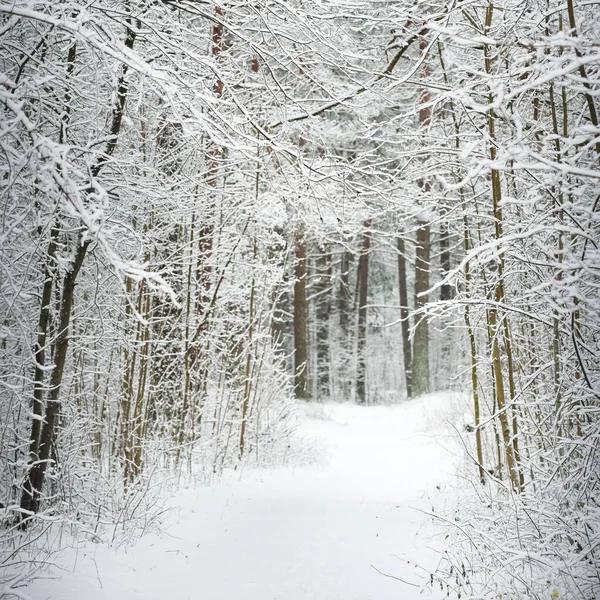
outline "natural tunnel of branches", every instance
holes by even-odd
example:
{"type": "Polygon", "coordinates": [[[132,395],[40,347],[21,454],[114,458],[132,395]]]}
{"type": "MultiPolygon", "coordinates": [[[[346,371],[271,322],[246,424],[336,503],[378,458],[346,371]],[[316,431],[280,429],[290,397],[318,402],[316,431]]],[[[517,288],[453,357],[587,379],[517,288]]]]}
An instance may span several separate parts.
{"type": "Polygon", "coordinates": [[[87,3],[16,0],[0,4],[0,178],[1,184],[0,303],[0,535],[8,544],[52,516],[88,523],[112,523],[144,498],[158,469],[179,479],[195,470],[208,480],[242,465],[276,462],[287,449],[297,402],[354,402],[361,405],[394,404],[441,390],[467,390],[473,419],[466,441],[472,485],[480,489],[482,514],[492,506],[499,526],[481,525],[476,516],[456,534],[457,554],[440,568],[455,592],[476,595],[500,579],[521,598],[547,598],[546,576],[581,600],[600,597],[599,416],[600,386],[600,166],[598,6],[573,0],[473,2],[211,2],[131,0],[87,3]],[[484,552],[491,539],[503,542],[503,551],[484,552]],[[467,553],[472,575],[459,566],[467,553]]]}

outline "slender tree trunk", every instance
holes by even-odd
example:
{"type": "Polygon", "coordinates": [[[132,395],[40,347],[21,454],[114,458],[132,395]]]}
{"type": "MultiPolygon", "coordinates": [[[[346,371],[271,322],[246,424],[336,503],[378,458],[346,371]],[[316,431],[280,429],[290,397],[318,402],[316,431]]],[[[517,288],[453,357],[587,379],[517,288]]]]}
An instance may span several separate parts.
{"type": "Polygon", "coordinates": [[[330,395],[330,370],[329,319],[331,300],[331,257],[323,247],[316,261],[317,269],[315,291],[316,318],[317,326],[316,338],[317,362],[317,393],[319,399],[327,399],[330,395]]]}
{"type": "Polygon", "coordinates": [[[60,302],[60,309],[58,325],[58,335],[55,343],[54,364],[50,384],[50,389],[46,406],[44,422],[41,431],[36,461],[32,463],[25,483],[21,500],[21,508],[26,511],[37,513],[39,509],[39,504],[47,467],[50,460],[50,451],[54,436],[56,419],[60,408],[60,392],[69,344],[69,330],[73,306],[76,280],[87,251],[90,242],[86,241],[77,250],[74,261],[64,278],[60,302]]]}
{"type": "Polygon", "coordinates": [[[175,467],[178,474],[181,461],[181,457],[183,446],[185,439],[185,420],[190,404],[192,369],[194,361],[191,352],[190,344],[192,309],[193,252],[195,233],[195,223],[196,215],[194,211],[191,217],[189,239],[190,256],[187,271],[186,291],[185,318],[185,324],[183,345],[184,373],[183,387],[182,410],[180,416],[177,448],[175,462],[175,467]]]}
{"type": "Polygon", "coordinates": [[[508,411],[510,407],[507,402],[504,379],[502,369],[502,361],[498,333],[497,310],[493,307],[489,312],[489,322],[493,337],[492,340],[492,365],[495,385],[497,405],[503,444],[511,486],[513,490],[518,491],[520,487],[520,480],[518,470],[512,439],[513,435],[511,429],[508,411]]]}
{"type": "MultiPolygon", "coordinates": [[[[206,144],[205,157],[207,170],[205,176],[206,183],[210,191],[206,213],[198,228],[197,237],[198,248],[196,270],[196,301],[197,311],[203,320],[203,325],[199,326],[196,332],[205,331],[210,326],[207,317],[212,309],[212,304],[214,299],[211,295],[212,281],[212,271],[211,260],[213,253],[215,230],[214,222],[216,217],[217,197],[217,190],[219,186],[219,178],[224,157],[224,148],[205,137],[206,144]]],[[[199,402],[203,403],[206,385],[207,369],[202,340],[195,340],[190,350],[194,355],[193,361],[199,402]]],[[[222,6],[216,6],[214,11],[216,18],[211,30],[211,52],[214,58],[218,62],[225,48],[224,27],[221,21],[224,14],[222,6]]],[[[217,77],[213,84],[213,92],[216,98],[220,99],[223,95],[224,87],[223,79],[217,77]]]]}
{"type": "MultiPolygon", "coordinates": [[[[464,313],[464,319],[470,346],[471,377],[476,445],[477,466],[480,482],[485,483],[485,470],[483,462],[483,447],[481,429],[481,406],[479,394],[479,374],[477,356],[477,341],[475,332],[472,325],[469,304],[465,302],[464,313]]],[[[470,227],[467,215],[464,189],[460,187],[459,192],[460,202],[463,212],[463,247],[466,256],[471,248],[470,227]]],[[[446,276],[450,268],[450,253],[445,254],[448,244],[449,231],[445,221],[442,230],[442,277],[446,276]]],[[[452,118],[455,134],[455,150],[460,151],[461,130],[456,117],[453,103],[451,103],[452,118]]],[[[465,295],[468,301],[471,297],[471,273],[469,261],[464,266],[465,278],[465,295]]],[[[442,47],[438,41],[439,56],[445,83],[448,83],[446,68],[443,58],[442,47]]],[[[451,290],[446,292],[442,289],[440,299],[445,300],[451,299],[452,295],[451,290]]],[[[455,178],[458,182],[462,178],[455,174],[455,178]]],[[[497,464],[501,465],[500,458],[497,464]]]]}
{"type": "Polygon", "coordinates": [[[140,292],[144,297],[144,311],[143,313],[146,323],[140,324],[141,330],[141,344],[136,397],[132,421],[131,452],[131,460],[129,464],[129,482],[132,484],[142,471],[144,432],[146,430],[145,415],[146,413],[145,408],[148,396],[147,384],[148,366],[151,354],[150,329],[148,322],[150,315],[151,297],[148,289],[143,294],[143,287],[140,292]]]}
{"type": "Polygon", "coordinates": [[[339,323],[342,330],[346,335],[349,331],[350,315],[350,307],[351,295],[349,282],[350,278],[350,270],[352,258],[352,254],[346,250],[342,253],[340,271],[340,282],[338,300],[339,323]]]}
{"type": "Polygon", "coordinates": [[[351,329],[350,325],[353,320],[354,312],[352,308],[352,294],[350,288],[350,272],[352,260],[352,253],[347,250],[343,250],[341,258],[339,285],[337,302],[340,331],[340,344],[339,369],[338,378],[340,382],[340,389],[342,398],[349,398],[351,393],[351,388],[352,384],[349,373],[353,355],[351,329]]]}
{"type": "MultiPolygon", "coordinates": [[[[252,359],[254,350],[253,346],[254,342],[253,338],[254,328],[255,296],[255,292],[256,284],[254,276],[251,285],[249,311],[248,340],[244,376],[244,392],[242,404],[242,414],[239,444],[239,457],[243,457],[245,449],[247,422],[249,416],[252,385],[252,359]]],[[[256,240],[253,240],[253,260],[256,261],[257,251],[257,245],[256,240]]]]}
{"type": "MultiPolygon", "coordinates": [[[[471,373],[472,393],[473,397],[474,417],[476,444],[476,451],[479,477],[482,484],[485,484],[485,470],[483,464],[483,447],[482,443],[479,392],[479,385],[476,338],[471,322],[469,304],[467,303],[464,309],[464,318],[470,345],[471,373]]],[[[468,254],[470,247],[469,228],[466,213],[463,213],[463,219],[464,249],[466,254],[468,254]]],[[[465,291],[467,298],[470,298],[471,276],[469,263],[467,262],[465,266],[465,291]]]]}
{"type": "MultiPolygon", "coordinates": [[[[131,430],[132,426],[131,420],[134,389],[134,376],[136,371],[137,355],[136,347],[139,342],[139,329],[140,325],[138,321],[137,328],[133,328],[129,335],[135,335],[135,345],[131,352],[125,347],[123,355],[125,367],[125,371],[123,379],[122,390],[123,394],[120,409],[121,426],[120,427],[120,453],[123,463],[124,487],[127,487],[129,479],[128,475],[132,458],[132,444],[131,442],[132,434],[131,430]]],[[[134,281],[130,278],[127,278],[126,285],[126,290],[128,299],[125,311],[125,325],[126,329],[133,311],[131,306],[134,281]]],[[[137,302],[136,312],[140,315],[142,309],[141,304],[142,298],[140,293],[137,302]]]]}
{"type": "MultiPolygon", "coordinates": [[[[415,320],[412,359],[412,373],[411,392],[416,397],[428,393],[430,389],[429,350],[429,333],[428,320],[423,310],[428,302],[428,298],[425,294],[429,288],[430,264],[430,223],[422,221],[417,224],[415,268],[415,282],[414,287],[415,297],[414,306],[416,315],[415,320]]],[[[431,109],[428,104],[431,98],[430,93],[427,87],[422,87],[421,92],[422,105],[419,112],[419,119],[422,132],[425,136],[431,123],[431,109]]],[[[425,61],[422,68],[422,77],[426,80],[430,74],[430,68],[425,61]]],[[[419,183],[425,195],[430,192],[430,183],[424,180],[419,183]]],[[[423,38],[420,42],[420,48],[423,53],[426,49],[426,42],[423,38]]]]}
{"type": "MultiPolygon", "coordinates": [[[[490,318],[490,325],[493,337],[492,344],[492,356],[498,407],[510,481],[513,490],[520,491],[523,487],[523,476],[519,465],[518,432],[515,409],[513,405],[514,379],[510,341],[506,316],[498,318],[498,308],[494,307],[489,310],[490,318]],[[506,397],[502,366],[502,361],[499,338],[500,332],[500,325],[502,325],[507,359],[509,390],[509,398],[506,397]]],[[[503,232],[502,189],[499,169],[491,169],[492,198],[495,230],[495,239],[499,241],[503,238],[503,232]]],[[[504,275],[504,255],[500,254],[498,262],[498,278],[496,284],[494,298],[497,305],[505,304],[504,275]]],[[[490,141],[490,157],[493,162],[496,158],[496,145],[495,116],[493,110],[488,113],[488,130],[490,141]]],[[[489,47],[484,44],[485,70],[488,75],[492,75],[492,59],[489,47]]],[[[493,4],[489,3],[486,11],[485,32],[487,36],[491,26],[493,15],[493,4]]],[[[494,99],[490,93],[488,103],[493,104],[494,99]]]]}
{"type": "Polygon", "coordinates": [[[367,306],[368,290],[369,268],[369,256],[371,245],[371,231],[372,221],[368,218],[363,225],[363,243],[358,268],[358,311],[357,334],[357,361],[356,384],[356,398],[358,404],[366,404],[367,400],[366,387],[366,353],[367,331],[367,306]]]}
{"type": "Polygon", "coordinates": [[[412,397],[412,352],[410,335],[407,276],[406,261],[406,253],[405,242],[401,237],[397,238],[398,260],[398,270],[399,292],[400,307],[401,329],[404,369],[406,386],[407,398],[412,397]]]}
{"type": "Polygon", "coordinates": [[[430,227],[428,223],[422,222],[417,230],[416,243],[415,274],[415,299],[414,304],[416,312],[413,343],[412,370],[412,394],[416,397],[428,393],[430,389],[429,356],[429,332],[427,316],[422,312],[429,301],[426,293],[429,288],[430,258],[430,227]]]}
{"type": "Polygon", "coordinates": [[[50,307],[52,299],[52,293],[54,276],[53,269],[55,259],[58,231],[54,226],[50,234],[50,240],[47,252],[44,273],[44,281],[37,332],[37,341],[34,355],[35,365],[33,399],[33,416],[29,451],[31,463],[37,461],[43,411],[44,384],[45,362],[48,327],[50,319],[50,307]]]}
{"type": "MultiPolygon", "coordinates": [[[[450,238],[447,220],[446,222],[445,211],[442,215],[442,222],[440,234],[440,247],[441,277],[445,278],[450,271],[451,267],[450,238]]],[[[440,289],[440,301],[446,301],[451,300],[453,296],[453,287],[448,283],[444,283],[440,289]]]]}
{"type": "Polygon", "coordinates": [[[294,239],[296,260],[294,270],[295,274],[294,289],[294,360],[295,394],[297,399],[310,400],[310,393],[308,373],[309,344],[308,335],[308,306],[307,285],[308,277],[306,243],[303,227],[299,226],[294,239]]]}

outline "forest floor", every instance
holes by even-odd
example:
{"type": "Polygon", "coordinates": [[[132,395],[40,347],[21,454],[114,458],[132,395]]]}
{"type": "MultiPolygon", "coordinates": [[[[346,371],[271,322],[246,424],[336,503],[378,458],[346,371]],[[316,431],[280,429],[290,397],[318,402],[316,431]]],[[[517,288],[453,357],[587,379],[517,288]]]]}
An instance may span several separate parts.
{"type": "Polygon", "coordinates": [[[299,408],[299,444],[304,444],[322,458],[310,465],[229,473],[219,484],[189,486],[168,498],[169,511],[164,518],[161,531],[147,534],[134,545],[116,548],[90,542],[67,547],[55,561],[59,567],[21,591],[34,600],[406,600],[445,597],[439,587],[420,589],[441,559],[445,536],[425,513],[432,510],[450,513],[456,498],[455,472],[460,452],[454,425],[461,425],[461,396],[440,393],[394,406],[361,407],[348,404],[305,405],[299,408]]]}

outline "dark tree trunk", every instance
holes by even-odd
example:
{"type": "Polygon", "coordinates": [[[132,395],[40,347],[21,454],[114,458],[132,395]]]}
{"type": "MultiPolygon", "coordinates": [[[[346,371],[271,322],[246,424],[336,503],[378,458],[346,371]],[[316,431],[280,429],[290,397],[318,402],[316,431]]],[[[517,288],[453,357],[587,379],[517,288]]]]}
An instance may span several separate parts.
{"type": "Polygon", "coordinates": [[[353,295],[350,288],[350,272],[353,255],[350,251],[344,250],[341,257],[339,284],[337,302],[339,324],[340,328],[339,353],[335,360],[338,367],[339,392],[343,398],[349,398],[351,394],[352,383],[350,375],[350,366],[352,361],[353,351],[353,338],[351,334],[352,329],[350,325],[354,321],[355,313],[353,309],[353,295]]]}
{"type": "Polygon", "coordinates": [[[306,242],[303,229],[299,228],[295,237],[295,255],[294,308],[294,363],[295,395],[297,399],[310,400],[310,392],[308,374],[308,317],[307,284],[308,275],[306,249],[306,242]]]}
{"type": "Polygon", "coordinates": [[[368,281],[369,269],[369,253],[371,245],[371,230],[372,221],[369,219],[364,222],[363,244],[359,260],[358,271],[358,313],[357,336],[357,362],[356,385],[356,396],[358,404],[366,404],[366,360],[367,316],[368,281]]]}
{"type": "Polygon", "coordinates": [[[327,399],[330,394],[329,317],[331,305],[331,256],[323,249],[317,259],[317,273],[315,289],[315,297],[317,330],[316,334],[317,352],[317,393],[319,399],[327,399]]]}
{"type": "MultiPolygon", "coordinates": [[[[55,222],[51,228],[44,272],[44,279],[37,333],[37,341],[35,349],[35,365],[33,399],[32,411],[34,416],[32,423],[30,442],[30,462],[38,461],[38,450],[40,439],[43,410],[45,365],[47,336],[50,322],[50,307],[54,282],[54,271],[59,230],[58,222],[55,222]]],[[[67,143],[67,135],[71,112],[71,95],[67,89],[64,98],[64,105],[59,136],[59,144],[67,143]]],[[[77,46],[74,42],[69,49],[67,61],[67,80],[71,77],[75,64],[77,53],[77,46]]]]}
{"type": "Polygon", "coordinates": [[[285,266],[287,259],[282,252],[286,246],[275,246],[269,249],[269,260],[274,263],[276,262],[281,266],[284,273],[282,279],[274,288],[272,303],[272,314],[270,327],[273,344],[277,352],[286,355],[291,354],[291,349],[285,341],[292,339],[292,314],[290,286],[290,276],[285,266]]]}
{"type": "Polygon", "coordinates": [[[47,334],[50,320],[50,307],[52,299],[53,283],[54,279],[53,266],[55,259],[58,231],[54,226],[51,232],[44,271],[44,280],[37,334],[37,339],[34,356],[35,360],[35,365],[33,399],[33,416],[29,449],[30,461],[35,463],[39,458],[38,454],[43,410],[45,362],[47,338],[47,334]]]}
{"type": "Polygon", "coordinates": [[[340,282],[338,300],[339,322],[343,334],[347,335],[349,330],[351,293],[349,284],[350,276],[350,269],[352,258],[352,254],[345,250],[342,254],[340,270],[340,282]]]}
{"type": "MultiPolygon", "coordinates": [[[[451,267],[451,257],[449,245],[450,238],[448,230],[448,226],[446,221],[443,221],[441,228],[440,247],[441,277],[444,279],[449,272],[451,267]]],[[[453,289],[451,285],[446,283],[441,286],[440,293],[440,300],[443,301],[451,300],[453,296],[453,289]]]]}
{"type": "Polygon", "coordinates": [[[398,258],[398,268],[399,290],[401,329],[405,378],[406,382],[407,397],[410,398],[412,393],[412,350],[409,329],[410,331],[409,314],[407,276],[405,241],[401,238],[397,238],[398,258]]]}
{"type": "Polygon", "coordinates": [[[69,343],[69,329],[74,299],[75,285],[78,274],[85,257],[90,241],[85,241],[77,250],[75,258],[69,271],[65,276],[60,301],[60,309],[58,327],[58,334],[55,344],[54,363],[50,384],[50,390],[47,401],[44,421],[40,436],[36,461],[32,463],[25,483],[21,500],[21,508],[32,513],[38,512],[40,497],[43,487],[45,475],[50,456],[50,451],[54,435],[55,423],[60,407],[59,399],[62,381],[69,343]]]}

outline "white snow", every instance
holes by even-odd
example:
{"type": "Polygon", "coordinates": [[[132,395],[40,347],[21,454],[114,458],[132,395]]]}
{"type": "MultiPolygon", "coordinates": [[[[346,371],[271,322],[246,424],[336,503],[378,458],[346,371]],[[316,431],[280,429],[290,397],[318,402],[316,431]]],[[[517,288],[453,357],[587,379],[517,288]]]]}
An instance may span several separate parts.
{"type": "Polygon", "coordinates": [[[317,465],[295,467],[230,473],[221,483],[181,490],[169,500],[171,508],[161,534],[148,534],[132,547],[116,549],[90,542],[66,550],[58,560],[60,568],[50,579],[35,580],[25,591],[34,600],[389,600],[444,598],[445,592],[415,587],[429,580],[429,572],[440,560],[443,541],[424,512],[453,502],[452,483],[458,451],[449,422],[463,411],[460,397],[441,393],[393,406],[363,407],[347,404],[308,405],[300,408],[302,444],[318,445],[324,457],[317,465]]]}

